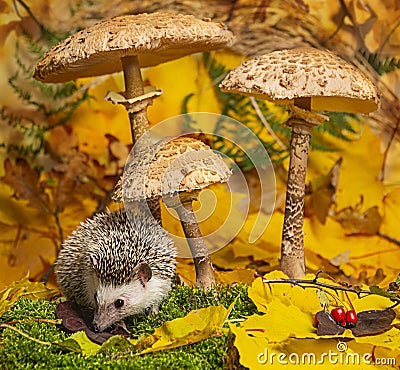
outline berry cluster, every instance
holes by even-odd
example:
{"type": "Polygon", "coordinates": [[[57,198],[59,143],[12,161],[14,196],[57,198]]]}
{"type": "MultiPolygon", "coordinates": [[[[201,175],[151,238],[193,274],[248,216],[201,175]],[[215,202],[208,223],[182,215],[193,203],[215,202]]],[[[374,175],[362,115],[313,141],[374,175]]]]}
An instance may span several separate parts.
{"type": "Polygon", "coordinates": [[[352,309],[346,312],[342,307],[336,307],[338,308],[334,308],[331,312],[331,315],[336,322],[342,326],[348,328],[354,327],[357,323],[358,319],[357,315],[354,309],[352,309]]]}
{"type": "MultiPolygon", "coordinates": [[[[357,314],[356,313],[354,309],[352,309],[346,312],[344,308],[340,307],[335,307],[337,308],[332,309],[331,314],[332,317],[336,322],[339,325],[346,328],[350,328],[355,326],[358,320],[357,314]]],[[[317,314],[316,315],[314,319],[314,326],[317,327],[319,323],[318,321],[317,314]]]]}

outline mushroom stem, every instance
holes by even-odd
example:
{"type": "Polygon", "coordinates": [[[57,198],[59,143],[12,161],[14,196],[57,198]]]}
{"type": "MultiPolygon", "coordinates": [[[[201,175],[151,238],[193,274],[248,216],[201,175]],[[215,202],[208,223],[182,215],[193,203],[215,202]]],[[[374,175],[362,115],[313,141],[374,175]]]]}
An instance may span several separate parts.
{"type": "Polygon", "coordinates": [[[302,278],[305,274],[305,262],[304,251],[303,234],[305,187],[306,172],[308,156],[308,151],[310,143],[310,127],[305,121],[292,119],[292,130],[290,154],[290,161],[288,175],[285,212],[282,236],[281,255],[281,270],[290,278],[302,278]]]}
{"type": "MultiPolygon", "coordinates": [[[[128,56],[120,58],[123,67],[125,87],[125,98],[130,99],[138,97],[144,94],[143,83],[140,68],[139,61],[137,56],[128,56]]],[[[146,108],[144,108],[136,112],[128,112],[130,121],[132,138],[133,146],[137,142],[139,138],[149,130],[148,118],[146,108]]]]}
{"type": "MultiPolygon", "coordinates": [[[[125,99],[130,99],[138,97],[144,94],[144,89],[138,56],[127,56],[121,58],[122,67],[123,67],[125,87],[125,99]]],[[[149,131],[149,126],[146,106],[137,111],[128,111],[131,129],[133,147],[145,133],[149,131]]],[[[148,205],[152,214],[159,224],[162,224],[160,207],[158,199],[154,201],[149,201],[148,205]]]]}
{"type": "Polygon", "coordinates": [[[193,197],[183,193],[176,200],[180,200],[178,205],[173,208],[177,211],[182,227],[188,243],[194,262],[196,274],[196,286],[206,288],[204,289],[209,289],[216,285],[214,270],[209,253],[193,211],[192,203],[193,197]]]}

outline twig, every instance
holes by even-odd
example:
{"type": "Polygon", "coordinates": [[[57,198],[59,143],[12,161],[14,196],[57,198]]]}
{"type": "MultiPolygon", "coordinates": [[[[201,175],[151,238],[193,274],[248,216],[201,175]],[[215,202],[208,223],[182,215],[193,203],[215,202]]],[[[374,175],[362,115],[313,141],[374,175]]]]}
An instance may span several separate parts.
{"type": "MultiPolygon", "coordinates": [[[[367,295],[375,294],[368,290],[360,290],[349,287],[332,285],[314,280],[289,279],[273,280],[268,280],[263,278],[263,282],[267,284],[274,284],[278,283],[289,284],[293,284],[302,286],[302,288],[312,288],[321,287],[329,289],[336,291],[341,291],[355,293],[360,297],[361,293],[367,295]]],[[[396,302],[399,301],[400,303],[400,297],[396,302]]]]}
{"type": "Polygon", "coordinates": [[[383,50],[385,46],[388,42],[391,37],[400,25],[400,21],[395,24],[395,25],[391,30],[386,36],[384,41],[382,43],[379,48],[378,54],[379,56],[381,55],[383,50]]]}
{"type": "Polygon", "coordinates": [[[385,234],[378,232],[377,235],[387,240],[392,243],[393,243],[398,246],[400,246],[400,240],[398,240],[385,234]]]}
{"type": "Polygon", "coordinates": [[[250,99],[251,103],[255,110],[257,114],[257,115],[268,131],[274,139],[283,150],[287,150],[287,147],[280,139],[275,133],[274,131],[265,118],[255,98],[254,97],[250,97],[250,99]]]}
{"type": "Polygon", "coordinates": [[[21,323],[36,322],[52,324],[57,325],[62,323],[62,319],[51,319],[33,318],[28,318],[30,319],[15,320],[9,321],[3,324],[9,325],[18,324],[16,323],[21,323]]]}
{"type": "Polygon", "coordinates": [[[47,283],[49,279],[55,268],[55,261],[48,269],[45,274],[44,274],[40,280],[41,283],[42,281],[45,285],[47,283]]]}
{"type": "Polygon", "coordinates": [[[45,345],[52,345],[52,343],[50,342],[41,341],[41,340],[34,338],[30,336],[24,332],[17,328],[7,324],[0,324],[0,328],[7,328],[13,330],[24,337],[33,341],[40,344],[45,345]]]}
{"type": "Polygon", "coordinates": [[[351,13],[348,8],[347,5],[344,0],[339,0],[339,2],[341,6],[345,13],[345,16],[347,16],[353,25],[355,35],[357,39],[359,46],[359,48],[364,49],[366,49],[365,44],[365,42],[363,38],[358,24],[356,20],[351,13]]]}
{"type": "Polygon", "coordinates": [[[16,13],[21,19],[23,18],[21,14],[20,14],[16,3],[18,3],[25,9],[28,14],[37,25],[43,33],[44,30],[45,32],[45,28],[38,20],[34,15],[28,5],[26,5],[24,1],[20,0],[13,0],[14,10],[15,8],[16,13]]]}
{"type": "Polygon", "coordinates": [[[224,22],[224,23],[228,23],[233,18],[233,14],[235,9],[236,4],[238,0],[232,0],[231,3],[228,13],[228,15],[224,22]]]}

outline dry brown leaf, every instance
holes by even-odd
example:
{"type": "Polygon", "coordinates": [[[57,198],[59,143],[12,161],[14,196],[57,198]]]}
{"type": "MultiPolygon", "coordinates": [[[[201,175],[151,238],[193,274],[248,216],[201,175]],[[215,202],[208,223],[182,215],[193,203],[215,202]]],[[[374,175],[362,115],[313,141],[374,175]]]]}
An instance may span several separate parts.
{"type": "Polygon", "coordinates": [[[306,215],[309,217],[314,214],[321,223],[324,224],[331,208],[335,203],[339,179],[339,175],[342,162],[342,158],[339,158],[335,163],[327,174],[316,179],[309,184],[307,191],[305,210],[306,215]]]}
{"type": "Polygon", "coordinates": [[[382,221],[382,217],[379,212],[377,206],[369,208],[366,212],[360,212],[357,208],[349,207],[337,212],[334,218],[345,229],[347,234],[355,234],[372,235],[376,235],[379,231],[382,221]]]}
{"type": "Polygon", "coordinates": [[[78,149],[78,139],[76,135],[73,131],[71,127],[65,126],[58,126],[51,129],[50,135],[47,146],[47,150],[52,157],[62,163],[68,162],[76,156],[78,149]]]}
{"type": "Polygon", "coordinates": [[[6,173],[2,180],[15,190],[14,195],[15,198],[28,200],[28,205],[42,211],[49,211],[49,197],[44,191],[43,184],[39,182],[40,174],[38,169],[32,169],[29,165],[26,160],[18,158],[13,166],[11,160],[7,159],[4,163],[6,173]]]}

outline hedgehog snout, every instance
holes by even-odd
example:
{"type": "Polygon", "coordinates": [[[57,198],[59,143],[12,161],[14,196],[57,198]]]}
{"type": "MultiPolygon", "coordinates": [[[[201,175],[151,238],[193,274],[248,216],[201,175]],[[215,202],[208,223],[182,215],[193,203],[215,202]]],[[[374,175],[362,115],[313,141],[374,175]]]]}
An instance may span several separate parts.
{"type": "Polygon", "coordinates": [[[96,311],[92,322],[92,326],[95,332],[102,332],[109,328],[111,328],[116,322],[120,320],[121,319],[112,314],[108,315],[106,313],[102,313],[98,314],[96,311]]]}

